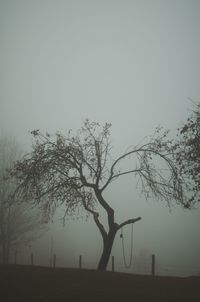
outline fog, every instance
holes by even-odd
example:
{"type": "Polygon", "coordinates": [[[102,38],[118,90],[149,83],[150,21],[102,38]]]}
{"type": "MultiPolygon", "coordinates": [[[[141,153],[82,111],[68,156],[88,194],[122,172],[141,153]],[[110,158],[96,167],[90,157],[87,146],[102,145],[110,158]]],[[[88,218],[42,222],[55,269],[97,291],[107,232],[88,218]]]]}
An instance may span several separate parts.
{"type": "MultiPolygon", "coordinates": [[[[199,101],[200,95],[200,58],[200,2],[193,0],[146,1],[90,0],[34,0],[12,0],[8,1],[0,0],[0,65],[0,132],[13,135],[25,150],[29,150],[32,142],[30,132],[33,128],[52,133],[58,131],[65,133],[70,129],[77,130],[82,124],[85,118],[102,123],[107,122],[113,123],[111,137],[114,157],[121,154],[131,145],[138,144],[144,137],[153,133],[156,126],[161,125],[170,130],[174,136],[177,129],[191,113],[192,104],[190,100],[199,101]]],[[[134,261],[130,270],[124,269],[121,244],[121,240],[118,233],[111,254],[115,256],[116,271],[150,273],[151,254],[156,254],[156,272],[160,274],[177,275],[196,275],[200,273],[200,235],[200,210],[184,210],[177,206],[173,207],[171,213],[164,202],[152,200],[146,201],[144,196],[135,188],[133,178],[126,176],[110,186],[105,196],[115,208],[117,220],[141,216],[142,220],[134,225],[133,244],[134,261]]],[[[58,210],[48,232],[28,249],[19,251],[19,262],[29,263],[30,251],[34,251],[35,263],[48,265],[51,247],[57,258],[57,265],[64,266],[77,267],[79,254],[83,256],[83,267],[96,268],[102,247],[101,237],[91,217],[87,222],[83,213],[83,219],[67,219],[64,228],[59,221],[62,211],[58,210]]],[[[124,230],[127,260],[130,253],[130,237],[131,227],[127,226],[124,230]]]]}

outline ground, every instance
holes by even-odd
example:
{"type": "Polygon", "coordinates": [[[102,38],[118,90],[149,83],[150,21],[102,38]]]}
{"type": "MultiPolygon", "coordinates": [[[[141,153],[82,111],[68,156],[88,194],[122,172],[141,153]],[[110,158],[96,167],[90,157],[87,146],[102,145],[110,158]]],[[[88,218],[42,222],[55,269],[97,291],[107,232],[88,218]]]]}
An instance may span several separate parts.
{"type": "Polygon", "coordinates": [[[200,302],[200,277],[195,277],[182,278],[174,277],[159,277],[143,276],[120,273],[105,272],[101,272],[93,270],[86,270],[59,268],[50,268],[31,266],[19,266],[9,265],[7,266],[0,266],[0,301],[5,302],[68,302],[84,301],[91,302],[108,302],[117,301],[124,302],[128,301],[145,302],[196,302],[200,302]]]}

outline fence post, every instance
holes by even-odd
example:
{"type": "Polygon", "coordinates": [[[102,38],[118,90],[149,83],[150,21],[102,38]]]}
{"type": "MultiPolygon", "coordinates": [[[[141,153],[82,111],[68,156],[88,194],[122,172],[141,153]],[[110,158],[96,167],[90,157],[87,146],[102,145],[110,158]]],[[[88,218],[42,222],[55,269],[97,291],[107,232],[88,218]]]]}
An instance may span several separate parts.
{"type": "Polygon", "coordinates": [[[14,258],[14,263],[16,266],[17,262],[17,251],[15,251],[14,258]]]}
{"type": "Polygon", "coordinates": [[[33,253],[31,253],[31,265],[34,265],[33,257],[33,253]]]}
{"type": "Polygon", "coordinates": [[[50,267],[53,267],[53,238],[51,235],[50,249],[50,267]]]}
{"type": "Polygon", "coordinates": [[[82,269],[82,255],[80,255],[79,258],[79,268],[82,269]]]}
{"type": "Polygon", "coordinates": [[[114,272],[114,256],[112,256],[112,272],[114,272]]]}
{"type": "Polygon", "coordinates": [[[154,278],[155,274],[155,256],[153,253],[152,258],[152,260],[151,273],[154,278]]]}
{"type": "Polygon", "coordinates": [[[56,254],[54,254],[53,257],[53,268],[57,267],[56,266],[56,254]]]}

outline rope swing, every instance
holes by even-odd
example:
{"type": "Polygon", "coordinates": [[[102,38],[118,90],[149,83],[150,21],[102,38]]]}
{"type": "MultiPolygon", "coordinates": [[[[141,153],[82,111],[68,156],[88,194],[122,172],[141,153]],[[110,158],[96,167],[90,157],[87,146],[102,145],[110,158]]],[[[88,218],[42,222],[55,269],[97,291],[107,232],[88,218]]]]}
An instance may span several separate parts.
{"type": "Polygon", "coordinates": [[[122,240],[122,246],[123,256],[124,264],[125,268],[129,269],[131,267],[133,258],[133,224],[132,222],[131,233],[131,246],[130,255],[129,262],[127,262],[125,254],[125,246],[124,241],[123,228],[121,228],[121,232],[120,237],[122,240]]]}

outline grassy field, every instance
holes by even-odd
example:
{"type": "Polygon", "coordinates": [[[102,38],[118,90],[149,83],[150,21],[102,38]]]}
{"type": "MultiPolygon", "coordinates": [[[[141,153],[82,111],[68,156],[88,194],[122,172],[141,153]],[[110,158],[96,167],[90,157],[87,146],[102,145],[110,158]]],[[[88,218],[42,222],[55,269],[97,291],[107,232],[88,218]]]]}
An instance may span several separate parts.
{"type": "Polygon", "coordinates": [[[129,301],[144,302],[171,302],[175,301],[186,302],[200,302],[200,278],[196,277],[181,278],[173,277],[159,277],[141,276],[121,273],[101,272],[90,270],[86,270],[59,268],[54,269],[50,268],[31,266],[18,266],[10,265],[8,266],[0,266],[0,301],[3,302],[56,302],[79,301],[108,302],[117,301],[124,302],[129,301]]]}

